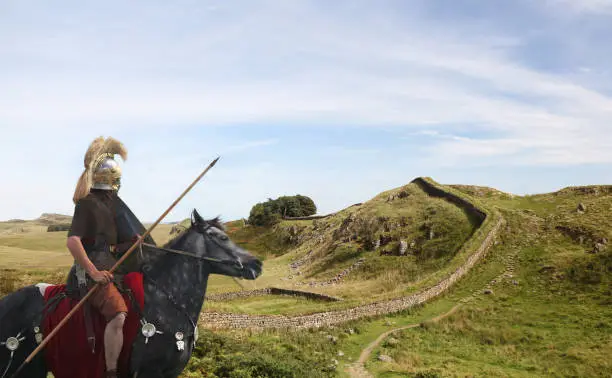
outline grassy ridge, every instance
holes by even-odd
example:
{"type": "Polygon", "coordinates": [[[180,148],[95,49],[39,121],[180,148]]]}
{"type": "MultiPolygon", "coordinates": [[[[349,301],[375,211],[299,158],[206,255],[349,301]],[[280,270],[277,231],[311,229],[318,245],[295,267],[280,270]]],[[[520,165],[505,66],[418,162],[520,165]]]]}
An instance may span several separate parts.
{"type": "MultiPolygon", "coordinates": [[[[407,324],[424,321],[423,326],[394,336],[398,343],[385,342],[373,354],[366,366],[379,377],[435,377],[458,376],[549,377],[565,376],[588,377],[607,376],[612,369],[609,357],[612,353],[612,259],[609,240],[597,253],[592,253],[596,244],[612,237],[612,195],[604,190],[567,189],[554,193],[523,197],[510,195],[481,187],[453,186],[450,191],[479,203],[489,216],[482,226],[453,254],[453,258],[428,274],[420,276],[413,267],[421,265],[416,256],[376,256],[376,252],[361,251],[361,255],[350,255],[361,248],[364,234],[348,242],[333,239],[333,234],[353,212],[365,218],[387,214],[398,201],[387,202],[385,197],[398,191],[385,192],[373,213],[357,213],[358,208],[349,209],[323,221],[283,222],[274,230],[245,230],[240,224],[230,224],[230,233],[242,230],[241,244],[267,257],[262,279],[245,285],[250,289],[274,284],[291,286],[295,280],[328,278],[360,256],[366,256],[369,262],[358,273],[367,279],[349,275],[343,285],[314,289],[334,295],[347,295],[349,305],[400,294],[433,283],[464,262],[469,252],[494,224],[499,213],[508,221],[498,241],[481,263],[446,294],[423,307],[371,320],[358,321],[314,331],[285,332],[203,331],[196,353],[182,377],[311,377],[344,376],[343,367],[355,361],[362,349],[384,331],[407,324]],[[327,250],[320,256],[339,256],[330,269],[316,270],[322,266],[313,264],[291,280],[286,278],[294,272],[286,265],[313,250],[329,248],[336,241],[336,250],[327,250]],[[454,315],[436,324],[425,320],[445,312],[465,299],[465,304],[454,315]],[[278,252],[270,253],[264,241],[255,241],[262,231],[282,244],[278,252]],[[386,264],[413,276],[399,292],[397,283],[402,277],[391,274],[386,264]],[[380,354],[389,355],[394,361],[385,363],[378,360],[380,354]],[[580,202],[587,211],[576,211],[580,202]],[[482,293],[489,286],[491,294],[482,293]]],[[[302,313],[338,305],[289,298],[266,296],[217,304],[223,310],[252,313],[302,313]]],[[[26,281],[37,282],[43,278],[62,278],[63,271],[42,272],[23,265],[10,272],[18,280],[27,272],[26,281]]],[[[224,277],[212,277],[209,285],[212,293],[239,289],[235,282],[224,277]]],[[[36,251],[12,246],[12,252],[36,251]]],[[[207,301],[205,309],[212,310],[216,304],[207,301]]]]}
{"type": "Polygon", "coordinates": [[[429,376],[480,376],[535,377],[559,376],[594,377],[607,375],[612,367],[608,357],[612,351],[611,294],[610,278],[612,270],[606,263],[610,258],[609,246],[605,251],[595,254],[588,253],[592,246],[579,242],[556,228],[562,224],[585,230],[596,224],[599,231],[609,230],[612,220],[609,214],[603,216],[612,200],[611,196],[582,196],[570,191],[527,198],[501,199],[492,195],[491,205],[503,205],[502,211],[509,224],[502,236],[502,243],[494,247],[485,264],[476,268],[471,277],[447,295],[459,297],[471,297],[470,290],[477,294],[461,310],[439,323],[425,324],[420,328],[404,331],[394,337],[399,341],[395,346],[387,343],[375,352],[367,366],[379,377],[429,376]],[[492,294],[483,294],[484,283],[478,276],[496,277],[493,272],[500,273],[499,265],[508,265],[508,256],[517,255],[514,276],[499,280],[491,286],[492,294]],[[384,363],[376,360],[382,354],[392,357],[394,362],[384,363]],[[578,203],[586,204],[587,212],[580,214],[575,212],[578,203]],[[575,277],[594,277],[599,279],[581,280],[575,277]]]}
{"type": "MultiPolygon", "coordinates": [[[[228,234],[240,243],[246,235],[244,246],[261,254],[263,242],[274,245],[283,254],[267,259],[263,277],[257,282],[260,288],[264,282],[276,286],[309,290],[341,297],[346,300],[341,303],[330,304],[328,309],[345,308],[408,294],[424,286],[424,282],[433,274],[452,265],[457,253],[462,253],[462,244],[472,236],[478,223],[469,213],[444,199],[430,197],[417,185],[413,183],[384,192],[360,206],[353,206],[325,219],[294,221],[284,221],[270,229],[261,229],[233,223],[228,226],[228,234]],[[360,259],[365,259],[361,265],[336,285],[310,287],[309,282],[324,282],[333,278],[340,272],[353,266],[360,259]],[[306,258],[310,257],[297,269],[288,269],[289,264],[306,258]],[[407,248],[405,255],[399,256],[400,240],[407,248]],[[372,246],[379,240],[378,248],[372,246]]],[[[253,304],[253,300],[239,299],[226,304],[208,303],[209,311],[226,311],[230,308],[243,308],[238,312],[259,313],[270,313],[253,304]]],[[[310,305],[302,302],[299,307],[305,313],[319,312],[322,306],[313,300],[310,305]]],[[[214,292],[223,291],[223,285],[215,284],[224,278],[213,277],[211,281],[214,292]]],[[[236,285],[228,285],[228,291],[236,290],[236,285]]],[[[281,307],[274,304],[271,308],[281,312],[281,307]]]]}

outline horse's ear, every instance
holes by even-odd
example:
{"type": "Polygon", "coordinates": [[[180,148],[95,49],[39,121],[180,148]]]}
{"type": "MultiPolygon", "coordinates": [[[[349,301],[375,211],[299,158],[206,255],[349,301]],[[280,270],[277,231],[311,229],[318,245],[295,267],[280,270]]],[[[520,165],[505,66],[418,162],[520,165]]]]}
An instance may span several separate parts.
{"type": "Polygon", "coordinates": [[[197,211],[195,208],[192,213],[192,226],[194,223],[197,224],[202,225],[206,223],[204,220],[197,211]]]}

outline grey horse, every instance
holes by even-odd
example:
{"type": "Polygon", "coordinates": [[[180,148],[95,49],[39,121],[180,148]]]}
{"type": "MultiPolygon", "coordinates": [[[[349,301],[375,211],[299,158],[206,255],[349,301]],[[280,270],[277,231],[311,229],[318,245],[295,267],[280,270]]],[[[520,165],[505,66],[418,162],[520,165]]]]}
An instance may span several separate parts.
{"type": "MultiPolygon", "coordinates": [[[[197,338],[197,322],[204,303],[209,275],[216,274],[253,280],[262,274],[262,262],[253,255],[239,247],[228,238],[219,219],[204,220],[195,209],[192,214],[190,227],[163,247],[148,245],[144,247],[138,266],[143,278],[144,307],[139,310],[141,326],[131,347],[128,372],[129,377],[166,378],[177,378],[185,368],[195,347],[197,338]]],[[[44,290],[50,285],[42,283],[25,287],[0,299],[0,378],[12,377],[28,356],[39,344],[42,335],[40,329],[45,306],[43,296],[44,290]]],[[[43,350],[17,372],[16,378],[46,378],[49,368],[46,364],[43,350]]],[[[72,355],[80,353],[91,353],[91,350],[71,351],[72,355]]],[[[65,347],[70,348],[72,344],[67,340],[65,347]]],[[[68,365],[73,361],[65,361],[68,365]]]]}

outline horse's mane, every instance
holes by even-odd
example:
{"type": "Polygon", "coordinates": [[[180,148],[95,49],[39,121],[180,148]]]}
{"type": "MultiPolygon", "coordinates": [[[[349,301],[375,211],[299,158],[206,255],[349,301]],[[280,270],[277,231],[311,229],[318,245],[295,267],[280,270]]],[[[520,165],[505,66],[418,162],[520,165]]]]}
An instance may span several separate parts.
{"type": "Polygon", "coordinates": [[[220,216],[218,216],[212,219],[206,220],[202,219],[194,210],[194,218],[192,218],[191,223],[189,227],[184,226],[179,224],[179,226],[184,228],[184,230],[180,232],[175,236],[163,245],[164,249],[169,247],[194,228],[200,225],[207,224],[211,226],[219,229],[225,232],[226,229],[220,216]]]}
{"type": "Polygon", "coordinates": [[[190,231],[191,227],[186,227],[182,226],[180,227],[184,227],[184,230],[180,232],[175,236],[165,243],[162,247],[164,248],[168,248],[175,242],[182,237],[188,232],[190,231]]]}
{"type": "Polygon", "coordinates": [[[225,232],[226,230],[225,226],[223,222],[219,216],[218,216],[214,218],[206,221],[208,224],[225,232]]]}

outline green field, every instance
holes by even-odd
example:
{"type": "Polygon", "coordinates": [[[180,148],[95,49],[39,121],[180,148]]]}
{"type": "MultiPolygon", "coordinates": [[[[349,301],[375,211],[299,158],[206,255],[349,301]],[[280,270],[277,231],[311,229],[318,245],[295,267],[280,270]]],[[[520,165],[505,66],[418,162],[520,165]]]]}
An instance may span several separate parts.
{"type": "MultiPolygon", "coordinates": [[[[363,349],[385,331],[416,323],[420,326],[398,332],[374,348],[364,367],[377,377],[608,377],[611,367],[612,341],[612,266],[612,189],[608,186],[564,189],[560,192],[521,197],[482,187],[456,186],[452,188],[491,208],[497,208],[507,222],[487,256],[461,281],[438,299],[410,311],[313,330],[295,331],[205,330],[184,377],[324,377],[347,376],[347,370],[357,360],[363,349]],[[428,321],[461,303],[457,312],[437,322],[428,321]]],[[[349,307],[408,294],[433,283],[466,259],[462,248],[477,226],[473,219],[451,203],[430,197],[411,184],[382,194],[360,206],[349,208],[328,218],[312,221],[284,221],[270,228],[255,228],[236,221],[226,224],[233,240],[265,259],[263,276],[254,282],[214,276],[210,279],[209,294],[277,286],[321,293],[343,298],[341,302],[324,302],[284,296],[269,295],[226,301],[206,301],[204,311],[297,315],[349,307]],[[324,282],[362,258],[364,262],[335,285],[309,287],[308,282],[324,282]],[[380,250],[395,251],[400,240],[417,241],[414,248],[403,256],[381,254],[380,250]],[[370,243],[382,236],[390,241],[373,250],[370,243]],[[402,192],[408,194],[388,202],[390,195],[402,192]],[[301,260],[306,261],[294,270],[290,264],[301,260]]],[[[73,260],[65,249],[65,233],[46,233],[46,227],[31,222],[0,223],[0,292],[8,293],[24,283],[61,281],[73,260]]],[[[169,239],[170,226],[162,225],[153,234],[159,244],[169,239]]]]}

